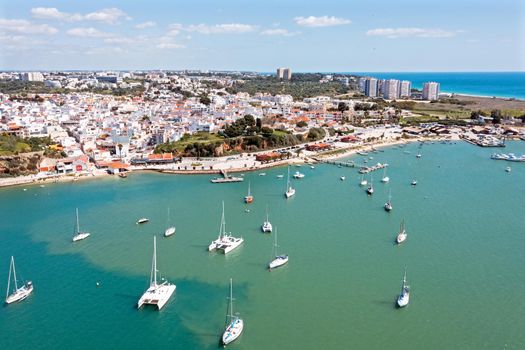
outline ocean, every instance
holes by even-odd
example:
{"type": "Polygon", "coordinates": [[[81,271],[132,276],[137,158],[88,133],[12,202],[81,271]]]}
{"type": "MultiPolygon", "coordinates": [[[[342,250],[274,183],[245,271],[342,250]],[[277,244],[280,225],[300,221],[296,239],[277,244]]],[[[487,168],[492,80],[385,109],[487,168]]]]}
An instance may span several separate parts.
{"type": "Polygon", "coordinates": [[[430,81],[435,81],[440,83],[441,92],[475,95],[483,96],[525,99],[525,72],[416,72],[375,72],[347,73],[352,74],[375,77],[381,79],[391,79],[408,80],[412,82],[413,88],[422,89],[424,83],[430,81]]]}
{"type": "MultiPolygon", "coordinates": [[[[19,278],[33,280],[35,291],[25,302],[0,307],[0,349],[217,349],[224,325],[230,276],[233,280],[234,308],[244,320],[246,329],[231,349],[477,349],[525,349],[524,319],[525,271],[523,204],[525,196],[525,163],[509,163],[488,159],[493,151],[460,142],[453,144],[409,144],[403,148],[393,147],[371,154],[367,164],[387,161],[390,184],[382,184],[383,170],[373,173],[374,196],[366,196],[357,169],[325,165],[292,167],[306,174],[304,179],[292,181],[298,193],[292,199],[284,199],[285,179],[275,177],[286,172],[286,167],[265,170],[266,176],[246,172],[255,200],[247,213],[243,201],[249,183],[212,184],[208,175],[185,176],[150,173],[130,174],[126,180],[115,177],[58,184],[0,189],[0,286],[6,288],[10,256],[14,254],[19,278]],[[136,303],[149,284],[154,235],[157,239],[158,270],[162,277],[177,285],[176,293],[160,312],[148,307],[137,311],[136,303]],[[226,230],[245,239],[243,246],[226,256],[206,251],[208,245],[218,234],[223,199],[225,203],[226,230]],[[279,231],[279,252],[290,254],[289,264],[269,273],[265,267],[272,258],[273,235],[260,233],[268,204],[271,224],[279,231]],[[402,310],[394,307],[406,265],[411,292],[410,304],[402,310]],[[73,244],[71,240],[78,206],[81,228],[92,233],[88,239],[73,244]],[[404,218],[409,237],[401,247],[392,243],[404,218]],[[168,206],[177,229],[176,235],[164,239],[168,206]],[[389,214],[382,209],[390,190],[394,209],[389,214]],[[141,226],[134,223],[143,216],[151,221],[141,226]],[[419,185],[409,185],[415,177],[419,185]],[[512,173],[503,171],[510,164],[512,173]]],[[[525,153],[525,142],[508,142],[504,152],[525,153]]],[[[362,155],[348,158],[363,163],[362,155]]]]}

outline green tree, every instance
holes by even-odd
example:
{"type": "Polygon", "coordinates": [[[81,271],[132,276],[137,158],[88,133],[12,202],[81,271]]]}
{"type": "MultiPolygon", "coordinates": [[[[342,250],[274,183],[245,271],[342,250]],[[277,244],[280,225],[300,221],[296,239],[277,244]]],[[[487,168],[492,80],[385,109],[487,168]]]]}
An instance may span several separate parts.
{"type": "Polygon", "coordinates": [[[296,123],[296,126],[300,128],[307,127],[308,125],[308,123],[304,121],[300,121],[296,123]]]}

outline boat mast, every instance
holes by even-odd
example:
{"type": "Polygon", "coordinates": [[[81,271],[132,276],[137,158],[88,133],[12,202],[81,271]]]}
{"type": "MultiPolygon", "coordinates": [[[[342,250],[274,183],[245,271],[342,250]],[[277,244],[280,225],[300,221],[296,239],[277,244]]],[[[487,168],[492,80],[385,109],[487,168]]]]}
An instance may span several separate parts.
{"type": "Polygon", "coordinates": [[[290,188],[290,167],[288,166],[287,182],[287,190],[286,188],[287,192],[290,188]]]}
{"type": "Polygon", "coordinates": [[[402,288],[403,292],[404,291],[406,284],[406,265],[405,268],[403,281],[402,288]]]}
{"type": "Polygon", "coordinates": [[[277,227],[275,228],[274,243],[274,252],[276,258],[277,256],[277,246],[278,248],[277,241],[277,227]]]}
{"type": "Polygon", "coordinates": [[[170,222],[170,207],[168,207],[167,210],[167,226],[169,226],[170,222]]]}
{"type": "Polygon", "coordinates": [[[76,208],[76,217],[77,221],[76,219],[77,223],[77,233],[81,232],[80,231],[79,224],[79,217],[78,208],[76,208]]]}
{"type": "MultiPolygon", "coordinates": [[[[6,294],[6,299],[8,298],[9,294],[10,286],[11,274],[14,263],[14,259],[12,255],[11,257],[9,273],[7,289],[6,294]]],[[[15,284],[16,282],[16,277],[15,279],[15,284]]]]}
{"type": "Polygon", "coordinates": [[[150,286],[157,286],[157,271],[156,252],[156,238],[154,235],[154,246],[152,263],[152,267],[150,275],[150,286]]]}
{"type": "Polygon", "coordinates": [[[229,309],[227,314],[226,321],[228,324],[233,318],[233,303],[232,284],[232,278],[230,278],[230,294],[228,300],[229,298],[229,309]]]}
{"type": "Polygon", "coordinates": [[[251,182],[249,181],[248,193],[248,197],[251,196],[251,182]]]}
{"type": "Polygon", "coordinates": [[[222,201],[222,211],[221,224],[220,233],[219,237],[222,237],[226,235],[225,224],[225,216],[224,201],[222,201]]]}
{"type": "Polygon", "coordinates": [[[269,222],[268,209],[268,204],[266,207],[266,222],[269,222]]]}

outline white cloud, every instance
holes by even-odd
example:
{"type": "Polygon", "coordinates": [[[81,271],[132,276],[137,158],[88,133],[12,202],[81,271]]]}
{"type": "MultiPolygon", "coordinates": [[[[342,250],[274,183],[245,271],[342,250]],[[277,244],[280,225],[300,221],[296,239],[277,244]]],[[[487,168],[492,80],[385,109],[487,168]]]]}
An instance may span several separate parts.
{"type": "Polygon", "coordinates": [[[455,35],[459,32],[455,31],[448,31],[437,28],[378,28],[376,29],[368,30],[365,35],[372,36],[382,36],[393,39],[403,37],[411,37],[434,38],[443,38],[456,36],[455,35]]]}
{"type": "Polygon", "coordinates": [[[157,48],[162,49],[176,49],[185,48],[185,46],[180,44],[172,43],[160,43],[156,45],[157,48]]]}
{"type": "Polygon", "coordinates": [[[83,16],[79,14],[72,14],[64,12],[60,12],[57,8],[52,8],[38,7],[31,9],[31,13],[33,18],[42,19],[50,19],[66,21],[79,21],[83,19],[83,16]]]}
{"type": "Polygon", "coordinates": [[[192,25],[172,24],[170,27],[172,31],[174,30],[179,31],[181,30],[189,32],[195,32],[203,34],[211,34],[234,33],[243,33],[255,31],[257,28],[257,26],[245,24],[235,23],[228,24],[224,24],[210,25],[204,24],[192,25]]]}
{"type": "Polygon", "coordinates": [[[97,29],[91,27],[87,28],[83,27],[78,27],[80,28],[74,28],[67,31],[67,35],[68,34],[72,36],[84,37],[99,38],[107,38],[113,36],[113,34],[105,32],[103,32],[97,29]]]}
{"type": "Polygon", "coordinates": [[[150,21],[145,21],[147,22],[140,23],[136,25],[135,24],[135,28],[139,29],[143,29],[152,27],[156,26],[156,22],[150,21]]]}
{"type": "Polygon", "coordinates": [[[111,24],[116,24],[121,18],[130,19],[130,17],[123,11],[117,8],[108,8],[98,11],[89,13],[85,15],[74,13],[75,14],[60,11],[56,8],[37,7],[31,9],[32,18],[43,19],[49,19],[72,22],[77,21],[87,20],[103,22],[111,24]]]}
{"type": "Polygon", "coordinates": [[[105,43],[116,44],[132,44],[136,43],[136,40],[131,38],[125,37],[109,37],[105,39],[104,40],[105,43]]]}
{"type": "Polygon", "coordinates": [[[286,29],[268,29],[261,32],[261,35],[274,36],[294,36],[300,34],[300,32],[290,32],[286,29]]]}
{"type": "Polygon", "coordinates": [[[57,29],[46,24],[35,24],[30,22],[26,20],[16,19],[0,19],[0,30],[17,33],[26,34],[54,34],[58,32],[57,29]]]}
{"type": "Polygon", "coordinates": [[[125,12],[117,8],[108,8],[95,12],[89,13],[83,17],[87,20],[98,21],[113,24],[117,23],[119,19],[123,18],[128,19],[132,19],[125,12]]]}
{"type": "Polygon", "coordinates": [[[313,16],[307,17],[295,17],[294,19],[297,24],[302,26],[311,27],[324,27],[351,24],[351,20],[343,18],[339,18],[334,16],[323,16],[319,17],[313,16]]]}

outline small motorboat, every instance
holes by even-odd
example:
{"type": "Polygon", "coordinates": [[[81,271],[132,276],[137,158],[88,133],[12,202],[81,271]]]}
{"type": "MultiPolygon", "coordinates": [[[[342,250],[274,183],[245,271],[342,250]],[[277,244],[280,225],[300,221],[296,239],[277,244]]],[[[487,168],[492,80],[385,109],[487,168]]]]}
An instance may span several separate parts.
{"type": "Polygon", "coordinates": [[[138,224],[143,224],[149,222],[149,219],[147,218],[141,218],[135,223],[138,224]]]}

